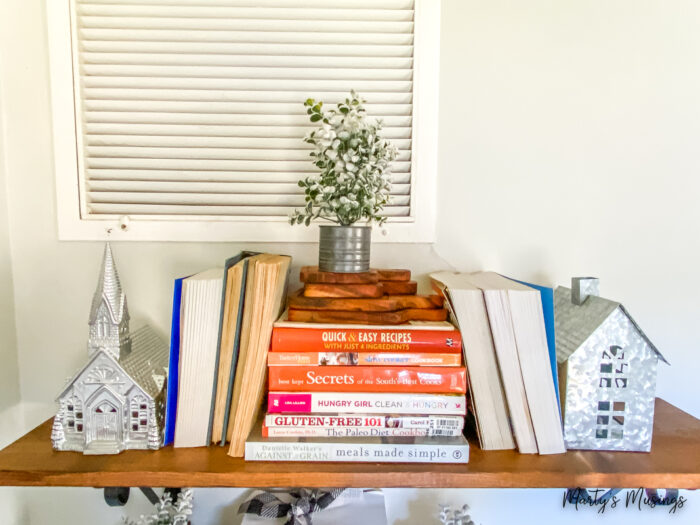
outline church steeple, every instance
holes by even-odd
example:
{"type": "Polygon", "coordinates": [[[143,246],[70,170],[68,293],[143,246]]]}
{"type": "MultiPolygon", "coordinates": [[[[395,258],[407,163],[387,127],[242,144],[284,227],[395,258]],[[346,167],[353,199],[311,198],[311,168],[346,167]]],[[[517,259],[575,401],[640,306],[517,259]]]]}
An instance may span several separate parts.
{"type": "Polygon", "coordinates": [[[103,262],[95,293],[93,297],[89,320],[89,330],[88,351],[90,356],[99,349],[104,349],[117,359],[119,359],[130,352],[129,327],[129,316],[126,299],[122,289],[110,245],[108,242],[105,247],[103,262]]]}

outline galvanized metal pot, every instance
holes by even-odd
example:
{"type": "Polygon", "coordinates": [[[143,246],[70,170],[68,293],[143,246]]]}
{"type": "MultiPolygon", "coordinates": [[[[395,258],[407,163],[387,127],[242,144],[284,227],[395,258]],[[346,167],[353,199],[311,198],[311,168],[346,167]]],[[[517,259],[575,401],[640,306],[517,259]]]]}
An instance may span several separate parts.
{"type": "Polygon", "coordinates": [[[320,225],[319,264],[320,271],[344,273],[357,273],[369,271],[370,264],[371,226],[350,226],[320,225]]]}

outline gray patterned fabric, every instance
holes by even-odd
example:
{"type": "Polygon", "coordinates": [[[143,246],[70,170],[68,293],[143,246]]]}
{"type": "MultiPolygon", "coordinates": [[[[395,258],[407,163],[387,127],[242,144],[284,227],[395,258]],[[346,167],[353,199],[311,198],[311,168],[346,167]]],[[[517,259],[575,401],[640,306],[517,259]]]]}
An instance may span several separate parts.
{"type": "Polygon", "coordinates": [[[266,491],[256,495],[251,500],[242,503],[238,511],[240,515],[245,513],[273,519],[287,517],[286,525],[312,525],[312,513],[325,509],[343,492],[342,488],[326,491],[302,489],[292,490],[287,493],[291,498],[291,502],[286,502],[271,492],[266,491]]]}

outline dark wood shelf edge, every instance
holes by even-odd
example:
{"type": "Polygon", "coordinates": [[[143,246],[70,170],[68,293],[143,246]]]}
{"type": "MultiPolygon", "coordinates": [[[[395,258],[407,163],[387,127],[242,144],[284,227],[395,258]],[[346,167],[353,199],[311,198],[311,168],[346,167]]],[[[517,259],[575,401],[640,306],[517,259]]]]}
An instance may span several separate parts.
{"type": "Polygon", "coordinates": [[[299,486],[312,487],[511,488],[632,487],[700,489],[700,421],[662,400],[657,400],[653,444],[651,453],[574,451],[552,456],[522,455],[514,451],[484,452],[472,443],[469,463],[465,465],[350,463],[297,463],[249,462],[227,456],[223,448],[174,449],[169,447],[156,451],[128,451],[116,456],[84,456],[78,453],[52,451],[50,444],[51,420],[47,421],[0,452],[0,486],[59,486],[108,487],[112,486],[257,487],[299,486]]]}
{"type": "Polygon", "coordinates": [[[296,473],[242,476],[238,474],[215,476],[207,475],[207,479],[196,481],[197,476],[178,472],[147,473],[126,480],[123,474],[105,475],[101,473],[84,473],[78,481],[74,476],[47,472],[19,474],[0,471],[1,486],[30,487],[86,487],[101,488],[117,486],[228,488],[304,487],[313,488],[342,487],[365,488],[369,487],[390,488],[574,488],[578,487],[623,488],[671,488],[696,490],[700,485],[700,475],[672,474],[667,475],[628,473],[612,474],[550,475],[541,477],[515,476],[510,473],[474,476],[468,473],[464,475],[442,475],[438,472],[420,473],[397,473],[377,472],[357,474],[321,474],[314,476],[296,473]]]}

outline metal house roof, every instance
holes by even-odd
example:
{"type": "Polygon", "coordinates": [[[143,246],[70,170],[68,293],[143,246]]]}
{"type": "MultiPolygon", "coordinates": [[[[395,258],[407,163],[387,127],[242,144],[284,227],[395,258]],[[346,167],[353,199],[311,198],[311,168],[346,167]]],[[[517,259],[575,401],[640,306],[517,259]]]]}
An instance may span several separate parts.
{"type": "Polygon", "coordinates": [[[559,286],[554,293],[554,301],[557,363],[564,363],[600,326],[616,309],[620,309],[656,354],[658,358],[668,364],[665,358],[641,329],[624,307],[620,303],[597,296],[591,295],[580,305],[574,304],[571,299],[571,288],[559,286]]]}

